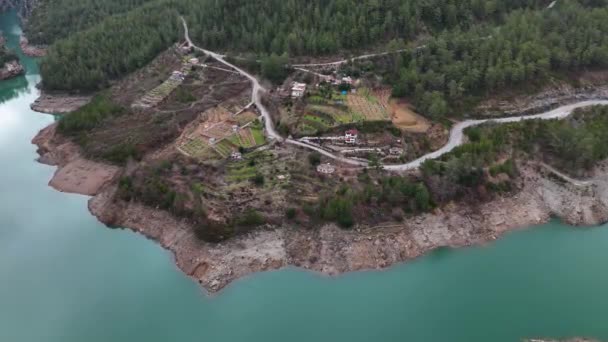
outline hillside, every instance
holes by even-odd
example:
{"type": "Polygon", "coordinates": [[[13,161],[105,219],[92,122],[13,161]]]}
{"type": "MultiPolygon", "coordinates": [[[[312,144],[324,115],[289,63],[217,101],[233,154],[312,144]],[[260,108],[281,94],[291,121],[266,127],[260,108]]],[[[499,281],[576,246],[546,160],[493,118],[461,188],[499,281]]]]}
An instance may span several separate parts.
{"type": "Polygon", "coordinates": [[[502,2],[497,6],[494,1],[400,1],[392,0],[357,2],[345,1],[326,2],[322,1],[300,2],[296,1],[230,2],[178,0],[132,1],[126,3],[118,1],[84,1],[57,0],[43,3],[35,10],[27,31],[33,44],[49,44],[55,42],[42,68],[46,87],[54,89],[96,89],[105,87],[105,82],[140,67],[177,39],[180,30],[177,20],[178,13],[184,14],[191,26],[192,37],[198,43],[208,48],[244,52],[308,55],[331,54],[346,50],[357,50],[374,47],[392,40],[410,41],[421,35],[435,34],[447,29],[467,30],[477,25],[486,23],[492,25],[502,22],[505,15],[514,10],[523,8],[538,9],[543,7],[546,1],[518,1],[502,2]],[[92,67],[94,71],[90,76],[80,75],[92,67]],[[107,65],[107,69],[96,70],[99,65],[107,65]],[[55,25],[58,21],[64,25],[55,25]]]}
{"type": "Polygon", "coordinates": [[[209,49],[260,54],[287,54],[291,56],[314,56],[360,50],[383,49],[389,42],[391,48],[412,46],[414,40],[428,42],[428,48],[421,53],[400,55],[386,71],[386,81],[395,88],[395,96],[413,95],[416,105],[433,117],[445,116],[448,102],[462,101],[461,94],[482,96],[495,90],[530,81],[541,82],[551,73],[605,66],[608,47],[605,36],[608,13],[603,1],[563,1],[550,11],[546,10],[547,1],[513,1],[497,3],[493,1],[368,1],[364,2],[334,1],[289,2],[281,1],[230,3],[213,1],[165,0],[127,2],[105,1],[103,7],[95,2],[78,2],[79,6],[70,6],[70,0],[57,0],[52,10],[46,5],[38,6],[28,30],[35,43],[53,43],[41,67],[45,88],[52,90],[78,90],[93,91],[105,88],[109,83],[145,65],[179,38],[181,29],[177,17],[182,13],[190,24],[191,36],[196,43],[209,49]],[[77,10],[82,16],[70,15],[77,10]],[[52,25],[63,21],[66,25],[52,25]]]}

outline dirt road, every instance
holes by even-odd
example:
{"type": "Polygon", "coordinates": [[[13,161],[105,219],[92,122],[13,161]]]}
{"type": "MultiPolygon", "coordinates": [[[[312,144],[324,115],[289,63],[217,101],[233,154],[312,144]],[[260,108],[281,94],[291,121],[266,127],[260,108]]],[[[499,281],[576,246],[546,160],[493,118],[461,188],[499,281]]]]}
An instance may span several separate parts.
{"type": "MultiPolygon", "coordinates": [[[[608,105],[608,100],[592,100],[579,102],[569,105],[563,106],[553,110],[539,114],[526,116],[519,116],[495,119],[473,120],[469,120],[457,123],[452,127],[449,140],[447,144],[438,150],[423,156],[416,160],[403,164],[387,165],[383,166],[385,170],[398,172],[414,170],[420,167],[425,161],[438,158],[451,151],[464,143],[464,130],[469,127],[480,125],[488,122],[503,123],[508,123],[526,120],[541,119],[541,120],[560,119],[567,117],[576,109],[596,105],[608,105]]],[[[181,18],[185,32],[185,40],[194,48],[216,59],[225,65],[237,71],[251,81],[253,85],[252,101],[258,108],[264,118],[266,131],[268,138],[316,151],[327,157],[343,163],[358,166],[367,166],[369,163],[359,160],[340,156],[325,150],[317,146],[303,142],[281,137],[275,129],[269,112],[262,102],[261,92],[267,91],[254,76],[224,60],[224,56],[214,52],[200,48],[193,44],[189,36],[187,24],[184,18],[181,18]]],[[[354,58],[361,59],[391,53],[391,51],[386,53],[360,56],[354,58]]],[[[327,64],[337,63],[340,64],[346,62],[343,60],[327,64]]],[[[486,40],[492,37],[484,37],[486,40]]]]}

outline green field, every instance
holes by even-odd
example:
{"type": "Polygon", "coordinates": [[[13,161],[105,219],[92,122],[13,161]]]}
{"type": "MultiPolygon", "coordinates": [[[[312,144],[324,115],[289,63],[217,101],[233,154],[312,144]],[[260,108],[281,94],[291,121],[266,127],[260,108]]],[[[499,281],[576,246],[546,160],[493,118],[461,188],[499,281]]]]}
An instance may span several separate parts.
{"type": "Polygon", "coordinates": [[[180,149],[185,153],[192,157],[200,159],[214,159],[218,157],[214,150],[209,147],[205,142],[198,138],[194,138],[189,141],[181,146],[180,149]]]}
{"type": "Polygon", "coordinates": [[[225,139],[223,140],[222,140],[218,143],[214,145],[215,150],[223,157],[225,158],[229,157],[231,153],[235,150],[236,146],[232,144],[229,140],[225,139]]]}
{"type": "Polygon", "coordinates": [[[264,145],[266,142],[263,132],[262,128],[260,127],[256,127],[252,126],[251,131],[252,134],[255,140],[255,142],[257,146],[264,145]]]}

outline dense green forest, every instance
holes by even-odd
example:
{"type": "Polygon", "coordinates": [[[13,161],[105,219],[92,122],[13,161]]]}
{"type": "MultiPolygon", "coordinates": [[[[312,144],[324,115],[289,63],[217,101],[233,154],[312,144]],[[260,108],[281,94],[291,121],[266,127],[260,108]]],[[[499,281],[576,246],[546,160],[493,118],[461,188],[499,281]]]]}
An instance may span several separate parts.
{"type": "Polygon", "coordinates": [[[608,66],[608,8],[585,8],[575,2],[571,1],[552,11],[517,11],[508,17],[505,24],[496,29],[464,32],[447,32],[431,40],[426,48],[411,54],[405,54],[395,61],[395,71],[387,75],[394,87],[394,95],[412,97],[419,110],[435,118],[448,114],[448,104],[461,104],[476,95],[481,96],[503,89],[531,83],[540,83],[553,73],[576,71],[587,68],[608,66]]]}
{"type": "Polygon", "coordinates": [[[74,33],[84,30],[97,24],[101,21],[113,15],[127,12],[151,0],[47,0],[39,2],[28,21],[26,28],[26,33],[30,42],[34,44],[48,45],[59,39],[64,38],[74,33]]]}
{"type": "MultiPolygon", "coordinates": [[[[85,20],[65,7],[75,0],[55,0],[53,10],[45,15],[45,19],[31,25],[28,30],[46,34],[38,40],[49,41],[59,38],[51,47],[41,67],[45,87],[50,89],[93,91],[107,87],[109,82],[148,63],[154,56],[180,38],[182,30],[177,16],[183,13],[189,24],[192,38],[199,44],[211,49],[295,55],[333,54],[340,51],[372,48],[383,49],[379,44],[391,42],[392,47],[423,38],[426,47],[397,57],[387,79],[395,88],[395,95],[413,97],[420,111],[435,117],[445,116],[448,105],[469,100],[462,95],[484,95],[495,90],[533,80],[541,81],[553,72],[576,70],[588,67],[604,67],[608,60],[608,40],[603,32],[608,32],[608,10],[606,0],[563,0],[552,9],[545,9],[549,1],[441,0],[371,0],[355,2],[350,0],[320,1],[271,0],[262,2],[239,1],[191,0],[82,1],[75,7],[85,20]],[[52,28],[55,22],[66,22],[52,28]]],[[[42,7],[33,17],[41,16],[42,7]]]]}
{"type": "Polygon", "coordinates": [[[135,11],[110,17],[92,28],[72,35],[68,38],[60,40],[53,44],[41,64],[41,72],[44,86],[49,89],[62,90],[76,90],[91,91],[106,88],[109,82],[146,65],[157,55],[178,39],[179,25],[177,11],[168,6],[161,6],[154,3],[140,7],[135,11]]]}
{"type": "Polygon", "coordinates": [[[562,120],[530,120],[516,123],[495,125],[490,123],[483,126],[470,128],[466,132],[471,142],[458,147],[438,160],[431,160],[424,163],[421,169],[427,185],[436,201],[443,202],[467,195],[472,199],[475,193],[479,194],[480,189],[499,191],[509,191],[513,185],[511,181],[517,176],[517,168],[514,161],[529,159],[543,161],[571,174],[578,176],[608,157],[608,106],[597,106],[588,109],[578,110],[569,118],[562,120]],[[508,175],[510,180],[497,181],[489,178],[502,173],[508,175]]]}
{"type": "Polygon", "coordinates": [[[158,52],[178,39],[181,31],[177,17],[180,12],[188,20],[192,38],[198,43],[211,49],[232,50],[262,53],[288,53],[292,55],[311,55],[335,53],[345,49],[361,49],[374,46],[396,39],[409,41],[421,36],[434,35],[446,29],[467,30],[480,23],[500,23],[508,13],[521,8],[543,8],[549,1],[533,0],[503,1],[489,0],[469,0],[465,1],[445,0],[382,0],[290,1],[276,0],[262,1],[170,0],[132,1],[122,2],[115,0],[97,1],[89,0],[81,1],[70,10],[73,0],[54,0],[36,10],[33,17],[41,20],[34,19],[28,30],[35,42],[54,42],[42,65],[44,86],[50,89],[67,90],[95,90],[105,87],[108,82],[149,62],[158,52]]]}

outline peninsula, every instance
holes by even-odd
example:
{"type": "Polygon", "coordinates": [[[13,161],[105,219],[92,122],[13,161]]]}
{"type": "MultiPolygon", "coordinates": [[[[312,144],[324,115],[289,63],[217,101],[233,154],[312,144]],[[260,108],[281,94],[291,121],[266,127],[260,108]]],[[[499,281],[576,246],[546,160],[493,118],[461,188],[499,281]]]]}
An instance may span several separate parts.
{"type": "Polygon", "coordinates": [[[25,30],[31,44],[49,47],[41,65],[43,95],[32,107],[38,111],[63,114],[59,122],[41,131],[33,142],[38,145],[41,162],[59,166],[49,185],[61,191],[90,195],[89,210],[108,226],[129,228],[153,239],[175,254],[177,266],[211,292],[219,291],[234,280],[251,273],[293,265],[330,275],[359,270],[378,269],[417,257],[439,247],[459,247],[490,242],[511,230],[545,222],[556,216],[574,225],[594,225],[608,221],[608,97],[607,74],[608,39],[595,33],[606,29],[608,9],[585,1],[562,1],[550,4],[522,0],[491,10],[490,1],[466,2],[460,7],[407,1],[407,6],[396,6],[394,1],[379,1],[377,6],[355,3],[345,6],[316,1],[314,6],[298,2],[293,7],[281,1],[242,4],[229,18],[222,15],[226,5],[215,1],[106,1],[100,10],[87,0],[63,11],[51,10],[43,0],[30,12],[25,30]],[[273,29],[251,17],[250,13],[268,13],[273,29]],[[575,25],[586,39],[573,39],[568,33],[575,25]],[[75,11],[88,14],[90,21],[73,20],[75,11]]]}

